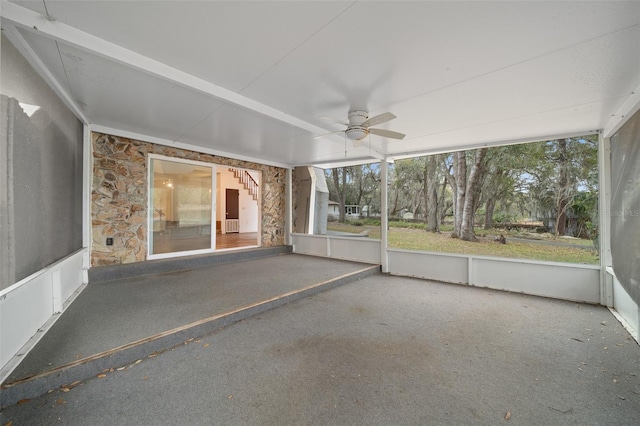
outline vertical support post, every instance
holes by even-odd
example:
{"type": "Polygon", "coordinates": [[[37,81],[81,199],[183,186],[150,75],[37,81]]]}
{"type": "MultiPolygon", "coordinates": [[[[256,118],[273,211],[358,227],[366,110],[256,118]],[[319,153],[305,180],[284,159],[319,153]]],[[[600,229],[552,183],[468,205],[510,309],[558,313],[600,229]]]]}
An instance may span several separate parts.
{"type": "Polygon", "coordinates": [[[286,172],[285,199],[285,227],[284,231],[285,235],[285,245],[292,245],[292,236],[291,238],[292,229],[292,169],[287,167],[286,172]]]}
{"type": "Polygon", "coordinates": [[[612,263],[610,233],[611,182],[611,158],[610,137],[604,137],[602,133],[599,134],[598,155],[599,183],[598,217],[599,237],[598,235],[600,260],[601,265],[600,284],[601,293],[600,304],[610,307],[614,307],[612,279],[608,275],[607,268],[612,268],[612,263]]]}
{"type": "Polygon", "coordinates": [[[2,100],[0,119],[0,137],[2,141],[0,151],[0,163],[4,168],[0,172],[0,290],[10,286],[15,283],[15,210],[14,195],[13,132],[14,115],[17,101],[8,98],[4,96],[2,100]]]}
{"type": "MultiPolygon", "coordinates": [[[[217,233],[217,201],[218,195],[217,190],[218,186],[217,181],[217,166],[213,165],[211,167],[211,184],[210,188],[211,194],[211,214],[210,218],[211,222],[210,227],[210,247],[216,249],[217,233]]],[[[147,218],[148,228],[147,234],[153,234],[153,208],[151,207],[147,218]]],[[[258,213],[258,244],[261,245],[261,234],[260,213],[258,213]]],[[[260,206],[258,202],[258,210],[260,210],[260,206]]]]}
{"type": "Polygon", "coordinates": [[[381,259],[381,267],[383,273],[389,273],[387,244],[388,246],[388,164],[386,159],[382,159],[380,164],[381,168],[380,170],[381,184],[381,259]]]}
{"type": "Polygon", "coordinates": [[[89,124],[84,124],[83,129],[83,178],[82,201],[82,234],[84,253],[83,251],[82,272],[82,283],[88,284],[88,270],[90,267],[90,256],[92,240],[91,201],[92,203],[91,191],[93,172],[91,130],[89,124]]]}
{"type": "Polygon", "coordinates": [[[310,235],[314,235],[315,217],[316,193],[317,184],[316,183],[317,180],[314,168],[312,167],[307,167],[308,172],[310,179],[309,207],[308,210],[308,224],[306,232],[310,235]]]}
{"type": "Polygon", "coordinates": [[[52,289],[52,310],[53,314],[57,314],[63,312],[63,305],[62,292],[61,285],[62,287],[61,276],[61,270],[57,268],[51,272],[51,278],[50,278],[52,289]]]}
{"type": "Polygon", "coordinates": [[[326,236],[326,256],[330,258],[332,254],[331,251],[331,238],[328,236],[326,236]]]}

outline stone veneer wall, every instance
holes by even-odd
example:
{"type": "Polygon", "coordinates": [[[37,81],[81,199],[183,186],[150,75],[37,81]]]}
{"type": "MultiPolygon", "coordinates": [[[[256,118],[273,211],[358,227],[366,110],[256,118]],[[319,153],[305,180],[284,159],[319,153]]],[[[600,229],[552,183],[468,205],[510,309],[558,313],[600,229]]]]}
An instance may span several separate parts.
{"type": "Polygon", "coordinates": [[[257,170],[262,173],[261,190],[262,216],[261,233],[261,246],[273,246],[284,245],[286,170],[281,168],[243,161],[130,139],[97,133],[93,133],[93,171],[91,212],[92,220],[92,236],[91,259],[92,266],[132,263],[146,260],[148,224],[147,225],[148,187],[147,176],[148,154],[155,154],[210,163],[219,165],[257,170]],[[114,241],[112,246],[106,246],[106,237],[113,237],[114,241]]]}

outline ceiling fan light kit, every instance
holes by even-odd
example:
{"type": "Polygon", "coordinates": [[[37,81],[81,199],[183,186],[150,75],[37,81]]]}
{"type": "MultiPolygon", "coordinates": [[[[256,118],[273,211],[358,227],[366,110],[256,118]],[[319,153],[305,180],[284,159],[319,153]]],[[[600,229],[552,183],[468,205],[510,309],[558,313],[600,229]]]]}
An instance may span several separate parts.
{"type": "Polygon", "coordinates": [[[368,132],[367,128],[357,125],[353,126],[350,126],[346,131],[345,130],[347,138],[351,140],[361,140],[365,138],[368,134],[368,132]]]}

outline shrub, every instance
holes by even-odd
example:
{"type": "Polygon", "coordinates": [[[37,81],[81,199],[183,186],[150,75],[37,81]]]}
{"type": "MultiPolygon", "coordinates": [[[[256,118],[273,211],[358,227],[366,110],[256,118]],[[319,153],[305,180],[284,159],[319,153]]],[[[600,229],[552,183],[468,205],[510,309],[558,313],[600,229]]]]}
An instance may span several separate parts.
{"type": "Polygon", "coordinates": [[[493,222],[497,224],[510,223],[515,223],[517,220],[515,216],[506,214],[498,213],[493,216],[493,222]]]}

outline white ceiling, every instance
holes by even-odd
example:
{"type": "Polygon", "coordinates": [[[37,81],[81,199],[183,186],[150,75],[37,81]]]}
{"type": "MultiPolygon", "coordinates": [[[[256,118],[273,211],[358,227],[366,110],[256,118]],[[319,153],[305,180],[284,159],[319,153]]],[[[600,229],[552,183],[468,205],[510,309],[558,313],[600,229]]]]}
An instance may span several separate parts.
{"type": "Polygon", "coordinates": [[[34,64],[39,62],[88,122],[100,129],[231,156],[287,166],[361,160],[543,138],[603,129],[640,87],[640,2],[456,2],[300,1],[296,2],[76,1],[2,1],[3,31],[34,64]],[[321,116],[346,120],[349,109],[367,109],[372,116],[389,110],[399,118],[379,127],[407,133],[402,142],[371,135],[366,147],[354,148],[340,135],[314,139],[315,135],[342,129],[321,116]]]}

